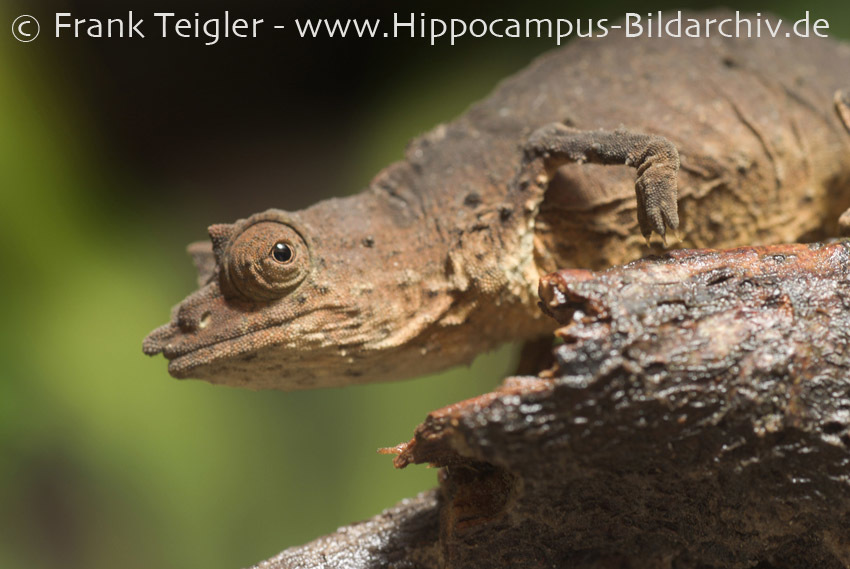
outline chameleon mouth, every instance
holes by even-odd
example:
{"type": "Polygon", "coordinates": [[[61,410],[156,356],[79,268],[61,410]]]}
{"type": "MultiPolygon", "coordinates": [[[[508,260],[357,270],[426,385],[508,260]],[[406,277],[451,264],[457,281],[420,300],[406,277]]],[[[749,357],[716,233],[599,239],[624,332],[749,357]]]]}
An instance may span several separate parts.
{"type": "MultiPolygon", "coordinates": [[[[161,354],[169,361],[168,368],[169,374],[178,379],[190,378],[193,371],[200,367],[221,359],[229,359],[248,354],[267,346],[269,342],[257,342],[256,338],[262,330],[258,331],[253,331],[223,339],[219,339],[198,345],[194,345],[184,341],[187,339],[175,324],[166,324],[150,333],[143,343],[143,351],[146,355],[153,356],[161,354]]],[[[252,357],[248,355],[246,359],[252,357]]]]}
{"type": "Polygon", "coordinates": [[[358,369],[358,354],[345,355],[334,349],[327,350],[316,344],[313,349],[303,349],[303,342],[311,336],[303,335],[293,338],[291,330],[284,326],[270,330],[252,330],[226,338],[220,336],[203,343],[192,333],[183,333],[177,324],[167,324],[151,332],[142,344],[144,353],[151,356],[161,354],[169,360],[168,373],[176,379],[200,379],[212,383],[256,389],[276,389],[293,390],[346,385],[363,375],[358,369]],[[320,351],[324,357],[318,360],[313,356],[320,351]]]}

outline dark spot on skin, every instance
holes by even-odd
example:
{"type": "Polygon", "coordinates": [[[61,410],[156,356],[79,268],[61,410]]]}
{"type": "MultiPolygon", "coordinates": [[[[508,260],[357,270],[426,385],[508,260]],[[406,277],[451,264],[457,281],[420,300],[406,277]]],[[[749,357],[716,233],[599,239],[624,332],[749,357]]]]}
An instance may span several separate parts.
{"type": "Polygon", "coordinates": [[[727,55],[722,58],[722,62],[725,67],[729,68],[733,68],[738,67],[738,63],[735,59],[728,55],[727,55]]]}
{"type": "Polygon", "coordinates": [[[513,213],[511,209],[507,207],[501,207],[499,211],[500,221],[504,222],[508,221],[512,216],[512,212],[513,213]]]}
{"type": "Polygon", "coordinates": [[[430,290],[428,291],[427,292],[427,296],[430,298],[434,298],[438,296],[439,295],[439,291],[434,290],[430,290]]]}
{"type": "Polygon", "coordinates": [[[482,260],[483,260],[485,255],[482,253],[477,253],[475,256],[477,260],[481,261],[482,260]]]}
{"type": "Polygon", "coordinates": [[[317,288],[317,291],[321,294],[325,295],[330,293],[330,289],[326,286],[322,285],[317,288]]]}
{"type": "Polygon", "coordinates": [[[473,191],[465,196],[464,201],[464,205],[471,208],[474,208],[480,205],[482,202],[481,196],[473,191]]]}
{"type": "Polygon", "coordinates": [[[307,297],[302,295],[297,298],[297,303],[300,305],[302,305],[306,303],[307,301],[307,297]]]}
{"type": "Polygon", "coordinates": [[[364,238],[363,237],[362,243],[364,247],[370,248],[374,247],[375,243],[375,241],[374,237],[370,235],[364,238]]]}

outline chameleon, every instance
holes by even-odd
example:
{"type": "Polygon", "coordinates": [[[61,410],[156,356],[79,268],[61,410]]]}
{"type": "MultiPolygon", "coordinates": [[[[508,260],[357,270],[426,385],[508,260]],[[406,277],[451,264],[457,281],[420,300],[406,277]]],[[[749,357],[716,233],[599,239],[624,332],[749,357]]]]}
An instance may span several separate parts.
{"type": "MultiPolygon", "coordinates": [[[[541,276],[563,268],[599,269],[627,262],[660,249],[658,240],[679,229],[679,247],[724,247],[803,240],[838,231],[838,215],[850,202],[850,46],[820,38],[732,39],[628,38],[612,35],[580,40],[539,57],[453,121],[440,125],[409,143],[404,159],[382,170],[361,193],[322,201],[298,212],[271,209],[237,221],[209,226],[210,242],[190,245],[189,251],[199,269],[199,288],[173,309],[171,322],[153,331],[142,344],[146,355],[164,354],[171,376],[256,389],[294,390],[409,378],[463,364],[505,342],[529,340],[550,333],[557,325],[538,308],[537,286],[541,276]]],[[[850,213],[841,222],[850,227],[850,213]]]]}

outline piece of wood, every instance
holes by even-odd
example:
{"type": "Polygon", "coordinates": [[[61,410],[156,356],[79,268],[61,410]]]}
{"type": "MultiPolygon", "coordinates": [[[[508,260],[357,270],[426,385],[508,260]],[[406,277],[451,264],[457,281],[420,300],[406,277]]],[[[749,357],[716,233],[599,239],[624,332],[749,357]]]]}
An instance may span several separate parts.
{"type": "Polygon", "coordinates": [[[372,519],[341,528],[334,533],[318,539],[303,546],[287,549],[276,556],[253,567],[254,569],[313,568],[385,568],[410,569],[440,566],[438,504],[438,492],[433,490],[403,501],[372,519]]]}
{"type": "Polygon", "coordinates": [[[850,568],[850,244],[840,242],[824,245],[788,245],[720,251],[681,251],[600,272],[569,270],[549,275],[541,284],[542,306],[562,324],[555,367],[540,377],[510,378],[496,391],[435,411],[418,427],[413,440],[397,448],[396,467],[422,462],[442,467],[439,500],[428,494],[371,520],[283,554],[259,567],[274,569],[311,567],[498,568],[549,567],[594,568],[746,568],[850,568]]]}

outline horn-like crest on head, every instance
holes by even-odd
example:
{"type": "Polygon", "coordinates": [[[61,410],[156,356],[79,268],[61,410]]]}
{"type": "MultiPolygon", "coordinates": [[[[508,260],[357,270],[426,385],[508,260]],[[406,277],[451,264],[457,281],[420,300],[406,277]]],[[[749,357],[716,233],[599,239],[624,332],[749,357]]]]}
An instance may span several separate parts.
{"type": "Polygon", "coordinates": [[[208,232],[213,245],[213,252],[218,263],[223,262],[223,256],[224,250],[232,235],[235,227],[233,224],[215,224],[208,227],[208,232]]]}

